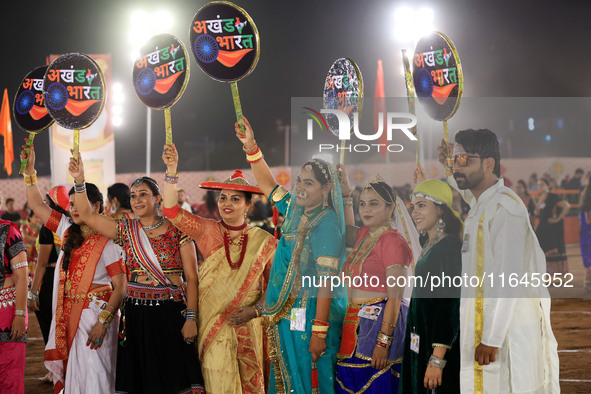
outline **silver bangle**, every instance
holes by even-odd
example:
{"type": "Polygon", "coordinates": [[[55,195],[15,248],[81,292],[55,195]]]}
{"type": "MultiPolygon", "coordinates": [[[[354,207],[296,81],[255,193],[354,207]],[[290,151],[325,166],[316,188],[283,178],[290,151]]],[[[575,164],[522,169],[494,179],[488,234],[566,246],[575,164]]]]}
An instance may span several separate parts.
{"type": "Polygon", "coordinates": [[[25,267],[28,267],[28,262],[26,261],[12,265],[11,263],[11,269],[14,270],[25,267]]]}
{"type": "Polygon", "coordinates": [[[24,310],[15,310],[15,316],[19,316],[26,317],[26,311],[24,310]]]}
{"type": "Polygon", "coordinates": [[[187,309],[184,314],[185,316],[186,321],[192,321],[197,322],[197,318],[198,314],[196,310],[192,309],[187,309]]]}
{"type": "Polygon", "coordinates": [[[169,175],[168,172],[166,172],[164,177],[164,181],[167,183],[173,184],[177,184],[179,180],[179,179],[178,172],[176,176],[172,175],[169,175]]]}
{"type": "Polygon", "coordinates": [[[27,299],[30,300],[38,302],[39,296],[39,291],[35,291],[29,290],[27,299]]]}
{"type": "Polygon", "coordinates": [[[437,368],[442,369],[444,368],[447,362],[446,360],[442,359],[439,358],[433,355],[431,355],[429,359],[428,365],[431,365],[437,368]]]}
{"type": "Polygon", "coordinates": [[[75,193],[85,193],[86,191],[86,183],[84,180],[83,182],[78,184],[79,183],[74,182],[74,189],[75,193]]]}

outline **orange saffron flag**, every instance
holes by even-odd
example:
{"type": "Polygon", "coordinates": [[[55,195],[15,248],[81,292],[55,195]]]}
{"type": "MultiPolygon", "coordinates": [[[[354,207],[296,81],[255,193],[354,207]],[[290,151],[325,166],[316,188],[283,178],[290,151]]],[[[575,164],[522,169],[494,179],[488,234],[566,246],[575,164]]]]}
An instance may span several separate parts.
{"type": "Polygon", "coordinates": [[[13,141],[11,123],[10,107],[8,97],[8,92],[6,88],[4,91],[1,109],[0,114],[0,133],[4,138],[4,167],[9,177],[12,173],[12,164],[14,160],[14,156],[13,141]]]}

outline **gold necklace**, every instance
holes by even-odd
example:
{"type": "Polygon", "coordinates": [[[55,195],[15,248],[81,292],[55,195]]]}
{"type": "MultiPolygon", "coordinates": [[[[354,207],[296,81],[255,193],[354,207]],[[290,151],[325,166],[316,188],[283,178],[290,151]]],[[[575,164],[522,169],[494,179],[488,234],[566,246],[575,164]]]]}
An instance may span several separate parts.
{"type": "Polygon", "coordinates": [[[233,239],[230,237],[230,233],[226,230],[224,230],[226,237],[227,235],[228,241],[228,246],[230,250],[234,253],[241,252],[244,241],[245,228],[243,228],[240,235],[237,237],[233,239]]]}
{"type": "Polygon", "coordinates": [[[377,236],[381,236],[386,230],[390,229],[390,226],[386,225],[380,227],[374,231],[369,230],[369,237],[371,237],[373,238],[377,236]]]}
{"type": "Polygon", "coordinates": [[[96,233],[96,231],[88,226],[86,225],[82,225],[81,227],[80,225],[82,235],[85,239],[92,235],[96,233]]]}
{"type": "Polygon", "coordinates": [[[419,256],[419,259],[425,255],[426,255],[429,250],[442,239],[448,234],[438,232],[433,239],[429,239],[428,243],[425,246],[422,250],[419,256]]]}

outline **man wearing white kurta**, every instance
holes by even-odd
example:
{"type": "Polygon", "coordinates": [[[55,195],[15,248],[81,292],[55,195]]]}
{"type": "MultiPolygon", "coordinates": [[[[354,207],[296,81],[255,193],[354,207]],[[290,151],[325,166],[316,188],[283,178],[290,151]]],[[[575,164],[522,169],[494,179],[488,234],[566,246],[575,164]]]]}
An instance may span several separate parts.
{"type": "Polygon", "coordinates": [[[453,175],[449,177],[450,184],[458,190],[471,208],[465,222],[462,256],[463,273],[468,277],[483,278],[483,284],[472,283],[463,288],[460,308],[461,386],[462,393],[556,393],[560,391],[558,378],[559,368],[556,342],[550,326],[550,300],[548,290],[534,278],[541,278],[546,271],[545,258],[530,223],[527,211],[521,199],[500,180],[500,156],[496,135],[489,130],[462,130],[455,135],[455,145],[443,142],[439,149],[440,161],[452,169],[453,175]],[[530,283],[526,287],[521,281],[524,276],[530,283]]]}

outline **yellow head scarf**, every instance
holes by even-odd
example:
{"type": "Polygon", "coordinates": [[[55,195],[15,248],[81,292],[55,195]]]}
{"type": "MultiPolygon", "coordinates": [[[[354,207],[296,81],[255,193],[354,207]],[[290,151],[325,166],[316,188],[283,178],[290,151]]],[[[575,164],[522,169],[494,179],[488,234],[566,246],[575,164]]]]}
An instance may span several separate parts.
{"type": "Polygon", "coordinates": [[[438,204],[446,204],[451,210],[453,201],[453,195],[451,190],[448,184],[442,181],[438,180],[425,180],[416,186],[413,192],[413,195],[423,197],[428,199],[438,204]]]}
{"type": "Polygon", "coordinates": [[[447,183],[439,180],[425,180],[416,186],[410,198],[419,197],[423,197],[437,204],[446,205],[450,208],[456,217],[461,220],[461,217],[459,213],[453,209],[453,195],[451,189],[447,183]]]}

